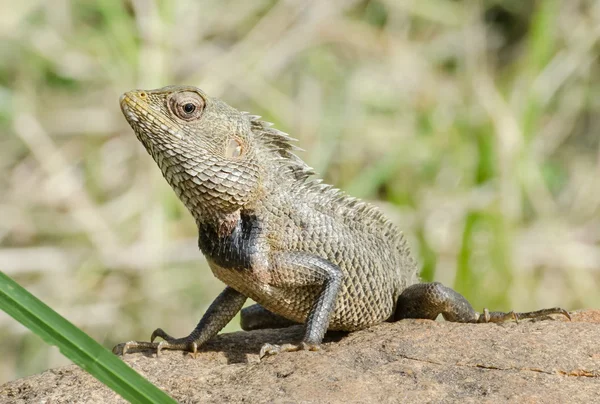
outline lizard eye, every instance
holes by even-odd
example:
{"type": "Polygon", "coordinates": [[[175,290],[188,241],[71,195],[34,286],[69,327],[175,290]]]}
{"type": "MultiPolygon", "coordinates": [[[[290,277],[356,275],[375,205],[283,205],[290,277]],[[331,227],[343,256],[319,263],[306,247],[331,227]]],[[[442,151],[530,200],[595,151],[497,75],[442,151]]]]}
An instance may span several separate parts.
{"type": "Polygon", "coordinates": [[[173,114],[174,114],[179,118],[186,121],[191,121],[199,118],[204,107],[205,103],[201,96],[195,92],[185,91],[187,92],[176,93],[171,96],[168,101],[169,107],[173,114]]]}
{"type": "Polygon", "coordinates": [[[184,112],[188,114],[190,114],[194,112],[196,108],[196,106],[192,103],[186,103],[183,107],[184,112]]]}

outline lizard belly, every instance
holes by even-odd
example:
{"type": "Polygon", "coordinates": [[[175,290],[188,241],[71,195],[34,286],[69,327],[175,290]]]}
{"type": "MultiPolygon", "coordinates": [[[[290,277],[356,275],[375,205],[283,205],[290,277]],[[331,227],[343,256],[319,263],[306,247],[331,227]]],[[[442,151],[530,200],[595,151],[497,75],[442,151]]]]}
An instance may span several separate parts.
{"type": "MultiPolygon", "coordinates": [[[[293,284],[288,288],[283,285],[273,286],[269,272],[226,268],[208,260],[209,264],[214,275],[220,280],[244,295],[254,300],[268,310],[298,323],[304,323],[321,290],[321,286],[307,286],[299,288],[293,284]]],[[[365,328],[385,321],[392,313],[395,303],[392,293],[378,294],[374,292],[358,294],[369,298],[361,299],[348,290],[353,288],[350,284],[345,283],[339,293],[334,310],[331,314],[328,330],[352,331],[365,328]]]]}
{"type": "Polygon", "coordinates": [[[244,295],[254,300],[268,310],[296,322],[303,323],[305,320],[318,294],[320,287],[304,287],[301,294],[297,288],[287,288],[279,286],[273,286],[270,281],[270,277],[268,273],[260,271],[233,269],[221,266],[209,260],[209,264],[214,275],[220,280],[244,295]]]}

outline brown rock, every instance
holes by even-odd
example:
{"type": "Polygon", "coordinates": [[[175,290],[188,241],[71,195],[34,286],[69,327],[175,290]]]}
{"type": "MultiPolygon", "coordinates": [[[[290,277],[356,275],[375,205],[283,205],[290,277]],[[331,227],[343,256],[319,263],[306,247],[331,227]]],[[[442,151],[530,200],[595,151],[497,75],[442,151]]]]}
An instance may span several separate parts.
{"type": "MultiPolygon", "coordinates": [[[[265,403],[349,403],[444,402],[525,402],[529,403],[600,402],[600,311],[589,310],[574,314],[572,322],[557,320],[501,324],[462,324],[421,320],[406,320],[350,334],[329,334],[322,352],[285,353],[259,361],[257,353],[264,342],[284,342],[300,338],[301,326],[283,330],[270,330],[224,334],[211,341],[195,359],[181,352],[166,352],[159,358],[148,352],[126,355],[125,361],[182,403],[222,403],[226,402],[265,403]]],[[[46,371],[42,374],[10,382],[0,387],[0,401],[15,403],[43,402],[62,403],[111,403],[124,401],[76,365],[46,371]]]]}

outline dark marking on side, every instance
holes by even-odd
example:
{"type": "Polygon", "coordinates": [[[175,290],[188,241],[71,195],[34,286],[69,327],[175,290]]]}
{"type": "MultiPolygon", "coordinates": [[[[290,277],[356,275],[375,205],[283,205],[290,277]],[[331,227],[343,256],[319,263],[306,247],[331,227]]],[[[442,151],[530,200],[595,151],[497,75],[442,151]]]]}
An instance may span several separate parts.
{"type": "Polygon", "coordinates": [[[246,269],[251,269],[252,256],[258,252],[258,238],[261,232],[261,226],[256,216],[245,213],[241,213],[240,217],[230,233],[224,235],[219,232],[218,225],[204,223],[199,226],[199,237],[198,244],[200,249],[204,255],[218,265],[224,268],[241,270],[246,269]]]}

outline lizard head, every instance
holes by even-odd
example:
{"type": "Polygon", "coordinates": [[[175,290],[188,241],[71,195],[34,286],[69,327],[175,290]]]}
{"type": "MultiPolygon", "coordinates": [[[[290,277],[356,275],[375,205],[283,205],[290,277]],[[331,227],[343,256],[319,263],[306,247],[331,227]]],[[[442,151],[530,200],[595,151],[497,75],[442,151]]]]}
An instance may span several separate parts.
{"type": "Polygon", "coordinates": [[[140,140],[159,166],[164,176],[182,201],[194,215],[211,213],[229,214],[238,210],[252,201],[258,191],[261,178],[261,170],[256,157],[257,151],[251,138],[251,122],[245,115],[221,101],[210,97],[195,87],[171,86],[155,90],[135,90],[123,94],[119,100],[124,115],[140,140]]]}
{"type": "Polygon", "coordinates": [[[270,124],[260,121],[258,117],[241,112],[221,101],[209,96],[198,88],[187,86],[170,86],[155,90],[134,90],[121,95],[120,104],[124,115],[140,140],[159,166],[164,176],[182,201],[197,219],[210,216],[231,215],[245,208],[249,208],[265,194],[264,188],[277,187],[281,178],[302,179],[310,174],[310,168],[294,155],[290,136],[273,128],[270,124]]]}

